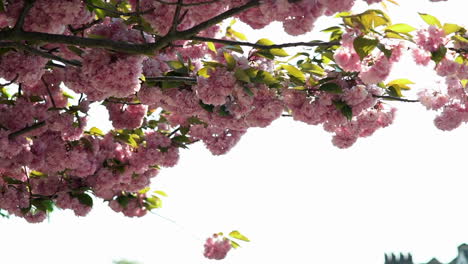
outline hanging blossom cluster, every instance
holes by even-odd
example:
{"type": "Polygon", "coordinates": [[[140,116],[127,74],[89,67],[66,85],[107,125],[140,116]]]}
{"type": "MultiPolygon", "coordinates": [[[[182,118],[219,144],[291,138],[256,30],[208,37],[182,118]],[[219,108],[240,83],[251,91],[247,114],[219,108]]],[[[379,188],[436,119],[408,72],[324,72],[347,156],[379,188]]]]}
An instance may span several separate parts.
{"type": "Polygon", "coordinates": [[[416,42],[419,46],[413,49],[414,61],[419,64],[428,65],[431,59],[435,59],[436,64],[435,69],[436,73],[445,80],[445,85],[440,85],[439,89],[425,89],[417,93],[421,103],[429,110],[440,110],[440,114],[435,118],[434,123],[437,128],[447,131],[452,130],[460,126],[464,122],[468,122],[468,96],[465,90],[468,77],[468,64],[465,63],[467,56],[468,41],[466,39],[467,35],[450,38],[445,30],[434,25],[425,29],[419,30],[416,35],[416,42]]]}

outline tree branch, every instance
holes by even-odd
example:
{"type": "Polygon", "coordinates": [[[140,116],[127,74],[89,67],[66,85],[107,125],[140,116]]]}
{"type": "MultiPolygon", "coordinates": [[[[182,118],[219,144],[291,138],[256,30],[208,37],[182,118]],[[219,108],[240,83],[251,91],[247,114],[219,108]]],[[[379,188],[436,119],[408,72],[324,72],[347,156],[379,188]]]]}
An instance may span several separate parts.
{"type": "Polygon", "coordinates": [[[197,83],[197,79],[194,77],[189,77],[171,76],[161,76],[159,77],[146,77],[146,79],[147,81],[156,82],[171,81],[176,82],[183,82],[189,84],[196,85],[197,83]]]}
{"type": "Polygon", "coordinates": [[[23,30],[25,19],[31,8],[33,7],[35,0],[25,0],[23,8],[13,29],[13,31],[19,31],[23,30]]]}
{"type": "Polygon", "coordinates": [[[26,133],[30,132],[34,130],[42,127],[46,125],[46,123],[45,121],[41,121],[41,122],[36,123],[30,126],[26,126],[26,127],[18,131],[10,133],[8,136],[9,141],[10,140],[14,140],[17,137],[26,133]]]}
{"type": "Polygon", "coordinates": [[[219,15],[212,18],[193,27],[184,31],[178,32],[181,34],[179,35],[183,37],[182,39],[189,39],[194,36],[199,32],[210,27],[215,25],[230,17],[231,17],[248,9],[257,6],[261,4],[261,0],[252,0],[248,2],[248,3],[238,7],[230,9],[230,10],[224,12],[219,15]]]}
{"type": "Polygon", "coordinates": [[[50,53],[39,50],[24,44],[17,42],[0,42],[0,47],[3,48],[14,48],[19,50],[23,50],[30,53],[46,58],[64,63],[70,65],[80,67],[82,66],[81,62],[74,60],[68,60],[50,53]]]}
{"type": "Polygon", "coordinates": [[[102,48],[128,54],[139,54],[152,55],[154,52],[163,48],[173,41],[178,40],[187,40],[194,36],[199,32],[209,27],[217,24],[230,17],[253,7],[260,5],[260,0],[251,0],[246,4],[229,10],[223,13],[184,31],[180,31],[173,34],[168,34],[158,39],[156,42],[152,43],[138,44],[118,41],[114,41],[109,39],[98,39],[56,34],[52,34],[39,32],[32,32],[16,31],[12,29],[3,31],[0,31],[0,41],[13,41],[15,42],[26,41],[48,43],[56,43],[80,46],[90,48],[102,48]]]}
{"type": "Polygon", "coordinates": [[[177,32],[177,26],[178,26],[180,22],[179,19],[180,13],[182,8],[183,0],[178,0],[177,3],[176,9],[174,15],[171,28],[169,32],[169,34],[172,34],[177,32]]]}
{"type": "Polygon", "coordinates": [[[254,48],[263,49],[275,49],[291,47],[304,46],[310,47],[323,46],[329,46],[338,45],[341,43],[339,42],[299,42],[289,43],[270,45],[263,45],[254,43],[238,41],[220,39],[210,38],[198,36],[194,36],[189,39],[193,40],[205,42],[211,42],[224,44],[228,45],[232,45],[249,46],[254,48]]]}
{"type": "MultiPolygon", "coordinates": [[[[186,4],[182,3],[181,6],[184,7],[196,6],[209,4],[221,1],[219,0],[209,0],[209,1],[194,3],[188,3],[186,4]]],[[[178,3],[171,2],[167,2],[162,0],[154,0],[162,4],[169,5],[177,5],[178,3]]]]}
{"type": "Polygon", "coordinates": [[[419,100],[406,99],[398,97],[391,96],[377,95],[373,95],[373,97],[378,98],[390,100],[405,102],[419,102],[419,100]]]}

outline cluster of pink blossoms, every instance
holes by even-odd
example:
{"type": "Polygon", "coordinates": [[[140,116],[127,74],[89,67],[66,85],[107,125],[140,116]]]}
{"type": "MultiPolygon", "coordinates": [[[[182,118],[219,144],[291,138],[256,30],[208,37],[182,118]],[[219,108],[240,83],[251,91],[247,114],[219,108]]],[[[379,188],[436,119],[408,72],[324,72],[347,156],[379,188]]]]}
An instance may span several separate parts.
{"type": "Polygon", "coordinates": [[[221,236],[217,234],[212,235],[214,236],[208,238],[205,243],[204,246],[205,250],[204,251],[204,256],[209,259],[213,259],[218,260],[224,259],[231,248],[232,247],[230,242],[228,239],[221,236]]]}
{"type": "Polygon", "coordinates": [[[433,90],[423,90],[418,93],[419,101],[429,110],[441,110],[440,115],[435,118],[434,122],[436,127],[442,130],[452,130],[458,127],[463,122],[468,122],[468,96],[462,81],[468,79],[468,65],[462,61],[455,61],[457,54],[451,51],[446,52],[446,46],[452,45],[454,49],[458,48],[462,49],[467,46],[463,41],[451,40],[442,29],[435,26],[431,26],[427,29],[419,30],[416,35],[416,42],[417,46],[413,50],[414,58],[417,64],[427,65],[436,53],[445,50],[443,57],[436,62],[435,70],[437,74],[445,79],[446,88],[437,91],[433,90]]]}

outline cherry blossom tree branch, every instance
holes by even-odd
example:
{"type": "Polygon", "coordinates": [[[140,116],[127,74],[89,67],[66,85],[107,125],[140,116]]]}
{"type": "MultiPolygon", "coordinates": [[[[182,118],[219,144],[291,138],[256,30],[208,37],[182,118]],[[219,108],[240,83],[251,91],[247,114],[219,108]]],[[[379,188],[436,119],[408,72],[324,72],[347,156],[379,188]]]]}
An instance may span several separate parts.
{"type": "Polygon", "coordinates": [[[184,82],[185,83],[195,85],[197,84],[197,79],[194,77],[190,77],[172,76],[161,76],[157,77],[146,77],[146,80],[149,81],[155,82],[170,81],[184,82]]]}
{"type": "Polygon", "coordinates": [[[40,128],[46,125],[46,123],[45,121],[41,121],[30,126],[27,126],[22,129],[15,132],[13,132],[8,135],[8,139],[10,140],[14,140],[17,137],[32,131],[36,129],[40,128]]]}
{"type": "Polygon", "coordinates": [[[172,23],[170,31],[170,34],[177,32],[177,26],[179,25],[180,21],[179,19],[181,10],[182,8],[183,0],[178,0],[172,23]]]}
{"type": "Polygon", "coordinates": [[[26,51],[26,52],[46,58],[64,63],[70,65],[80,67],[82,66],[81,62],[75,60],[71,60],[65,59],[59,56],[54,55],[50,53],[39,50],[27,45],[17,42],[0,42],[0,47],[3,48],[13,48],[26,51]]]}
{"type": "Polygon", "coordinates": [[[183,31],[180,32],[181,36],[185,37],[182,39],[189,39],[197,34],[201,31],[217,24],[235,15],[253,7],[255,7],[261,4],[261,0],[252,0],[247,3],[243,5],[229,10],[224,12],[219,15],[212,18],[193,27],[187,30],[183,31]]]}
{"type": "Polygon", "coordinates": [[[19,31],[23,30],[23,26],[25,21],[25,19],[31,8],[33,7],[35,0],[25,0],[24,2],[24,6],[13,29],[13,31],[19,31]]]}
{"type": "Polygon", "coordinates": [[[198,36],[195,36],[191,38],[193,40],[205,42],[211,42],[224,44],[228,45],[232,45],[249,46],[254,48],[263,49],[275,49],[291,47],[304,46],[310,47],[323,46],[329,46],[338,45],[341,43],[339,42],[299,42],[289,43],[270,45],[264,45],[253,43],[240,41],[226,40],[222,39],[210,38],[198,36]]]}
{"type": "Polygon", "coordinates": [[[373,95],[373,97],[378,98],[391,100],[405,102],[419,102],[419,100],[407,99],[402,98],[393,96],[376,95],[373,95]]]}
{"type": "MultiPolygon", "coordinates": [[[[181,6],[183,7],[196,6],[209,4],[221,1],[219,0],[209,0],[209,1],[194,3],[182,3],[181,6]]],[[[154,1],[158,2],[162,4],[169,5],[178,5],[178,3],[164,1],[162,0],[156,0],[154,1]]]]}
{"type": "Polygon", "coordinates": [[[94,48],[103,48],[119,52],[130,54],[139,54],[152,55],[156,51],[168,46],[172,41],[189,39],[203,30],[219,23],[228,18],[253,7],[260,5],[260,0],[252,0],[247,3],[239,7],[233,8],[218,15],[189,29],[165,35],[153,43],[137,44],[106,39],[85,38],[83,37],[37,32],[27,32],[20,30],[19,31],[11,29],[10,30],[0,31],[0,41],[12,41],[17,42],[26,41],[48,43],[56,43],[81,46],[81,47],[94,48]]]}

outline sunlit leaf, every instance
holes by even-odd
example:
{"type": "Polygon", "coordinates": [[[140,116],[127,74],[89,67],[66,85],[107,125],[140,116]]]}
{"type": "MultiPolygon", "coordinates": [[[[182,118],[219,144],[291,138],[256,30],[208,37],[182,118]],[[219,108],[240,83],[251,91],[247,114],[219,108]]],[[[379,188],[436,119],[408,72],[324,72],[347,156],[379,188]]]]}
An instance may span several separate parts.
{"type": "Polygon", "coordinates": [[[433,25],[438,27],[441,28],[442,28],[441,22],[435,17],[431,15],[423,13],[418,13],[423,20],[429,25],[433,25]]]}
{"type": "Polygon", "coordinates": [[[236,230],[231,232],[230,231],[229,236],[230,236],[237,239],[248,242],[250,242],[250,241],[246,236],[242,235],[239,231],[236,230]]]}

